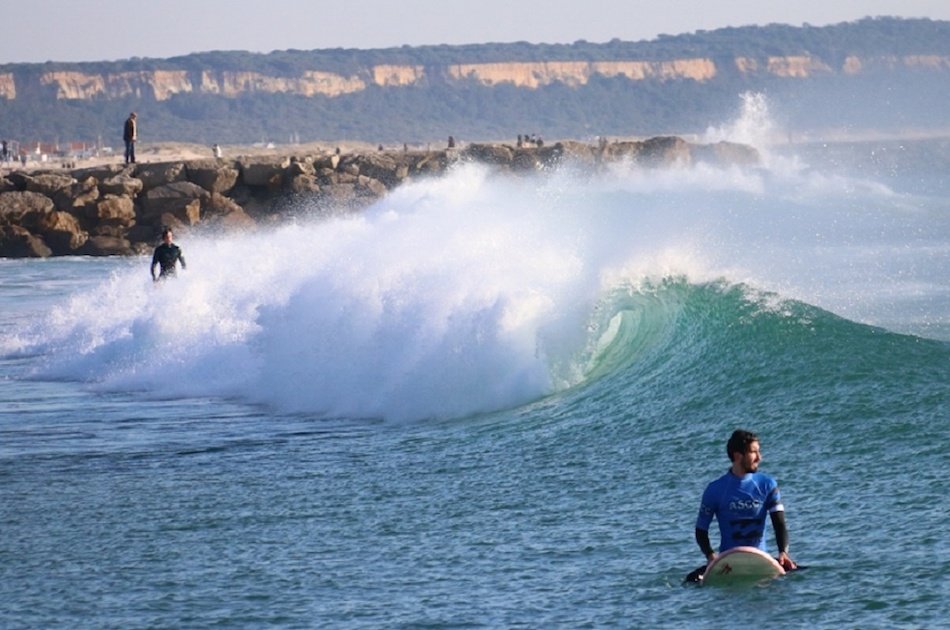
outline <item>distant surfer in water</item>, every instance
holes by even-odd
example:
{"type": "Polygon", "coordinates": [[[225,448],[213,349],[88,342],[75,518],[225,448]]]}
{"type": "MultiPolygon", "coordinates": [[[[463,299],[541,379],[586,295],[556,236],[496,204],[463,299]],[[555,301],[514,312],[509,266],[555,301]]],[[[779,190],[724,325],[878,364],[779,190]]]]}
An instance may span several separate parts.
{"type": "Polygon", "coordinates": [[[175,276],[177,272],[176,264],[180,262],[182,269],[186,269],[186,263],[180,248],[173,243],[173,232],[171,228],[165,227],[162,233],[162,237],[163,243],[155,248],[151,265],[151,273],[153,281],[157,282],[166,278],[175,276]],[[156,276],[156,268],[160,267],[160,273],[156,276]]]}
{"type": "MultiPolygon", "coordinates": [[[[695,538],[707,561],[711,562],[716,556],[709,539],[708,530],[715,516],[720,532],[720,553],[737,546],[751,546],[765,551],[764,536],[766,514],[771,518],[779,551],[778,562],[785,570],[794,570],[797,566],[788,554],[789,538],[781,497],[777,483],[771,476],[757,471],[762,458],[757,434],[743,430],[735,430],[727,443],[727,453],[732,463],[730,468],[725,474],[708,485],[703,494],[695,528],[695,538]]],[[[687,581],[697,581],[707,564],[687,575],[687,581]]]]}

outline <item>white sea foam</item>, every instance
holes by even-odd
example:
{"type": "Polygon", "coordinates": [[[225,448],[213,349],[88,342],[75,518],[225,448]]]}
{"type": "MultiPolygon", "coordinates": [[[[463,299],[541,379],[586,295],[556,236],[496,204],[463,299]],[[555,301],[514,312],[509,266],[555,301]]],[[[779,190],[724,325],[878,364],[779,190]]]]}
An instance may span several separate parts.
{"type": "Polygon", "coordinates": [[[767,98],[764,94],[756,92],[745,92],[740,95],[741,108],[735,119],[723,125],[708,127],[701,141],[708,143],[726,141],[747,144],[762,150],[766,149],[775,141],[779,131],[771,116],[769,103],[767,98]]]}

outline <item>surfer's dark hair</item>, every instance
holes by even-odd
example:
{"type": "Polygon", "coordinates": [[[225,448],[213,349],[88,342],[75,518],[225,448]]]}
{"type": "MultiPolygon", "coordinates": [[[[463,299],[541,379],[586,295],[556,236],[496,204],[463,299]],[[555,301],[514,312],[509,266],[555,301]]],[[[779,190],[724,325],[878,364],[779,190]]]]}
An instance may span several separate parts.
{"type": "Polygon", "coordinates": [[[746,430],[736,429],[727,442],[727,454],[731,462],[734,453],[744,453],[748,452],[751,443],[759,441],[758,436],[754,433],[746,430]]]}

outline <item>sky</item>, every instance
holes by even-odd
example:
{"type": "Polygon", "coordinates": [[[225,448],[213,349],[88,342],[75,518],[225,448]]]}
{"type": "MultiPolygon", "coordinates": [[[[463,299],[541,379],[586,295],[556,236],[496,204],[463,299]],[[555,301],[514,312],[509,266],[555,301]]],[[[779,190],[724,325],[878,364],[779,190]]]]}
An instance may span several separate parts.
{"type": "Polygon", "coordinates": [[[164,58],[214,50],[240,50],[258,52],[293,49],[360,48],[526,41],[536,43],[606,42],[615,38],[628,41],[651,40],[662,34],[672,35],[725,27],[777,23],[818,26],[874,16],[923,17],[950,21],[950,0],[360,0],[352,3],[345,0],[19,0],[0,0],[0,64],[55,61],[107,61],[134,58],[164,58]]]}

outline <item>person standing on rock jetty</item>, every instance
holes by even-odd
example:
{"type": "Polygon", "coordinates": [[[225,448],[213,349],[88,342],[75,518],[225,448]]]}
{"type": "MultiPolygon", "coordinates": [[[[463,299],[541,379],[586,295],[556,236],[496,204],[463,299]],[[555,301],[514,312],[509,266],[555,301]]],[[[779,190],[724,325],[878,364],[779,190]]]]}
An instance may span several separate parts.
{"type": "Polygon", "coordinates": [[[177,273],[176,265],[179,261],[183,270],[186,269],[186,263],[181,250],[178,246],[173,243],[173,232],[171,228],[165,227],[162,233],[162,237],[163,243],[155,248],[151,265],[151,274],[154,282],[171,277],[175,277],[177,273]],[[160,267],[160,273],[156,276],[156,267],[160,267]]]}
{"type": "Polygon", "coordinates": [[[137,116],[133,111],[125,122],[124,129],[123,138],[125,142],[125,164],[136,163],[135,154],[135,143],[137,139],[137,116]]]}

